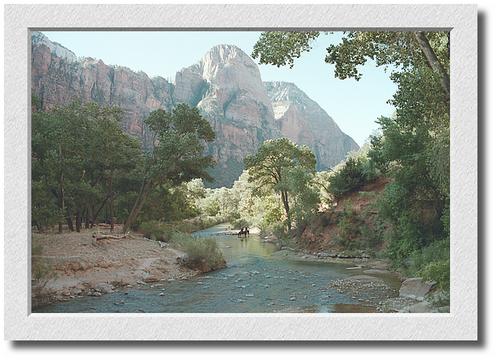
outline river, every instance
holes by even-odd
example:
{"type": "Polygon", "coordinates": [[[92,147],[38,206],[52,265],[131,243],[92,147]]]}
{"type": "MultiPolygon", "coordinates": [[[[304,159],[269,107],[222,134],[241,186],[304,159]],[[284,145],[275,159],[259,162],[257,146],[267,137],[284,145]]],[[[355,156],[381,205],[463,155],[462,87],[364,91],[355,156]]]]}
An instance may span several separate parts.
{"type": "MultiPolygon", "coordinates": [[[[125,313],[136,312],[159,313],[214,313],[218,312],[237,313],[286,312],[374,312],[375,308],[358,304],[358,300],[329,287],[330,281],[345,278],[361,272],[349,269],[350,265],[303,260],[290,260],[274,254],[277,250],[274,244],[263,242],[258,235],[250,235],[247,240],[242,240],[232,235],[223,235],[229,229],[225,223],[193,234],[201,241],[206,237],[215,235],[228,265],[225,269],[201,275],[193,279],[160,283],[133,288],[126,288],[98,297],[84,297],[39,308],[35,312],[100,312],[125,313]]],[[[368,294],[364,294],[361,300],[367,299],[368,294]]]]}

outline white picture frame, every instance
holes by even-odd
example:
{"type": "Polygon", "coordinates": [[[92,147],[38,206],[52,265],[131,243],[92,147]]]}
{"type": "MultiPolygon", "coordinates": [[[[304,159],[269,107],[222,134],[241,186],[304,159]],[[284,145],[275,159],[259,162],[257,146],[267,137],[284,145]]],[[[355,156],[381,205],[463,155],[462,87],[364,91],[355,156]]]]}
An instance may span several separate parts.
{"type": "Polygon", "coordinates": [[[477,140],[477,10],[475,5],[7,5],[5,9],[5,283],[5,337],[9,340],[269,340],[273,341],[386,340],[446,341],[451,340],[477,341],[478,335],[477,140]],[[268,314],[94,314],[53,314],[31,313],[30,276],[30,71],[30,30],[87,30],[91,29],[154,30],[208,30],[225,29],[238,30],[301,29],[306,28],[325,30],[378,29],[403,29],[450,30],[451,58],[451,228],[451,313],[396,314],[268,314]]]}

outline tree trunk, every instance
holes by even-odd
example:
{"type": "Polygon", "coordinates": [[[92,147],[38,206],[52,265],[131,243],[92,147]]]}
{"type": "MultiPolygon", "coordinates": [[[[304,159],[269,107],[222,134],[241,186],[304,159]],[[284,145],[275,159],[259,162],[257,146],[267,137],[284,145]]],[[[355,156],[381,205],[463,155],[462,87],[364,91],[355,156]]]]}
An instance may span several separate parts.
{"type": "Polygon", "coordinates": [[[66,215],[66,220],[68,227],[71,232],[74,231],[74,227],[71,213],[69,209],[68,208],[66,215]]]}
{"type": "Polygon", "coordinates": [[[451,99],[450,98],[450,80],[448,75],[446,71],[441,63],[438,58],[430,44],[424,32],[414,32],[415,37],[429,65],[432,70],[440,75],[440,83],[445,93],[447,100],[451,99]]]}
{"type": "MultiPolygon", "coordinates": [[[[60,164],[59,185],[59,189],[58,194],[59,206],[61,217],[64,210],[65,205],[64,192],[64,182],[63,161],[63,157],[62,148],[60,144],[59,145],[59,158],[60,164]]],[[[58,226],[58,232],[62,234],[62,227],[63,229],[62,221],[59,221],[58,226]]]]}
{"type": "Polygon", "coordinates": [[[88,221],[90,226],[88,227],[93,228],[94,224],[94,215],[93,215],[95,211],[94,205],[92,204],[93,205],[89,205],[88,209],[87,218],[88,216],[88,221]]]}
{"type": "Polygon", "coordinates": [[[85,229],[89,229],[90,225],[89,216],[89,206],[87,206],[85,210],[83,215],[84,221],[84,225],[85,229]]]}
{"type": "Polygon", "coordinates": [[[92,226],[97,222],[97,218],[99,214],[104,207],[109,198],[109,195],[107,195],[107,196],[104,200],[99,207],[96,212],[95,211],[92,217],[92,226]]]}
{"type": "Polygon", "coordinates": [[[81,230],[82,219],[81,218],[81,211],[79,207],[77,208],[76,217],[76,231],[79,233],[81,230]]]}
{"type": "Polygon", "coordinates": [[[109,191],[110,197],[109,202],[110,222],[110,231],[113,232],[114,228],[114,208],[113,204],[114,200],[113,187],[113,180],[112,173],[109,180],[109,191]]]}
{"type": "Polygon", "coordinates": [[[281,197],[284,207],[286,216],[288,232],[290,233],[291,229],[291,226],[290,211],[288,199],[288,195],[287,191],[281,191],[281,197]]]}
{"type": "Polygon", "coordinates": [[[152,182],[149,180],[144,180],[141,187],[139,194],[131,211],[126,221],[123,226],[123,233],[126,233],[132,224],[134,224],[143,206],[151,188],[152,188],[152,182]]]}

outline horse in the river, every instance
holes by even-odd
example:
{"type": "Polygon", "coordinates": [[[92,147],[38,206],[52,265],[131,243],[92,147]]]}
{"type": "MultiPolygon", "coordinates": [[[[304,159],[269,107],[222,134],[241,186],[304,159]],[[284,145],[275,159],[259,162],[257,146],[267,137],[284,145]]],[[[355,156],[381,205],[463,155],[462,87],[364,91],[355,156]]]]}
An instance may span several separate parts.
{"type": "Polygon", "coordinates": [[[237,234],[237,236],[240,238],[243,234],[244,238],[246,238],[248,234],[249,236],[249,231],[248,227],[244,227],[246,228],[242,228],[237,234]]]}

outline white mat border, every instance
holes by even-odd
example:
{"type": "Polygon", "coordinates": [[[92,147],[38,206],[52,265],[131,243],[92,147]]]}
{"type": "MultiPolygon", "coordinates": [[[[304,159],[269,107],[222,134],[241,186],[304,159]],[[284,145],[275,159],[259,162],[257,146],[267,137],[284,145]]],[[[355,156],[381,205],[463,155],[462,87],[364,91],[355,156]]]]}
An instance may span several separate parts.
{"type": "Polygon", "coordinates": [[[477,254],[477,10],[475,5],[6,5],[5,10],[5,244],[5,338],[11,340],[476,340],[478,335],[477,254]],[[30,242],[30,113],[30,30],[86,30],[91,28],[113,30],[159,30],[229,29],[238,30],[310,28],[326,30],[367,29],[451,29],[451,314],[30,314],[29,264],[30,242]]]}

